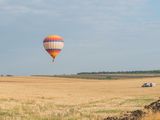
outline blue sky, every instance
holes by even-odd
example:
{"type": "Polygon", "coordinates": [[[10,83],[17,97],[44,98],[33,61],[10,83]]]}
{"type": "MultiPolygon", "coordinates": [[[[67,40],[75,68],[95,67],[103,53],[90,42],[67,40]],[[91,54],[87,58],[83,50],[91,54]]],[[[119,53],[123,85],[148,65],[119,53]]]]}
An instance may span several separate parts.
{"type": "Polygon", "coordinates": [[[160,69],[160,27],[160,0],[84,0],[86,1],[74,0],[34,0],[23,1],[17,0],[0,0],[0,74],[30,75],[33,74],[68,74],[86,71],[106,71],[141,70],[147,70],[160,69]],[[52,63],[52,59],[46,52],[43,47],[43,39],[49,34],[57,34],[63,37],[65,42],[65,46],[60,55],[56,58],[55,63],[52,63]]]}

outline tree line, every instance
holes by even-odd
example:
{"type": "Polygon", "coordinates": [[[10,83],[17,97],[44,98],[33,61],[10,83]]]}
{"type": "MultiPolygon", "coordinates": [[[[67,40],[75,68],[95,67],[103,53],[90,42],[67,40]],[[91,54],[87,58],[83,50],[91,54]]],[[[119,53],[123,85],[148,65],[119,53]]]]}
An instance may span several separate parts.
{"type": "Polygon", "coordinates": [[[160,70],[150,70],[148,71],[121,71],[109,72],[105,71],[97,72],[83,72],[77,73],[77,75],[88,74],[160,74],[160,70]]]}

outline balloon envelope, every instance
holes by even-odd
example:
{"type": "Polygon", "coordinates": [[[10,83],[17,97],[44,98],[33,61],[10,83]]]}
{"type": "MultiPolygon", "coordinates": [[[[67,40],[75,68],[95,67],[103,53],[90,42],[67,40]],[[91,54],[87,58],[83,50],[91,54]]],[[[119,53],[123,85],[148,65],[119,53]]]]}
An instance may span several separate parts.
{"type": "Polygon", "coordinates": [[[57,35],[49,35],[51,36],[48,36],[44,39],[43,44],[43,45],[45,49],[50,55],[53,59],[53,61],[56,57],[61,51],[64,46],[64,42],[62,37],[57,35]]]}

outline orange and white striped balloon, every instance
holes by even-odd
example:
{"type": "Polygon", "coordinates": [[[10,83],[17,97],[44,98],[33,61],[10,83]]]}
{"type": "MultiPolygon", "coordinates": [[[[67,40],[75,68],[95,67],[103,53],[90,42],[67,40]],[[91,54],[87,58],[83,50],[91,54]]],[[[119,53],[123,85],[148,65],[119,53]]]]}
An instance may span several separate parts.
{"type": "Polygon", "coordinates": [[[44,39],[43,44],[43,45],[45,49],[50,55],[53,59],[53,62],[56,57],[61,51],[64,46],[64,42],[63,38],[57,35],[51,35],[49,36],[48,36],[44,39]]]}

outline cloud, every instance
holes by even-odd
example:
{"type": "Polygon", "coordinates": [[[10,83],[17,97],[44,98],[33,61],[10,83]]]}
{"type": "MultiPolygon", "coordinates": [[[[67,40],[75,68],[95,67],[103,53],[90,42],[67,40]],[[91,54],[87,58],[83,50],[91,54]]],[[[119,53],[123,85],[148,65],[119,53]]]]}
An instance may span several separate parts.
{"type": "Polygon", "coordinates": [[[4,12],[13,13],[25,13],[30,11],[30,9],[25,6],[12,6],[6,5],[8,6],[4,6],[0,8],[1,12],[4,11],[4,12]]]}
{"type": "Polygon", "coordinates": [[[100,26],[97,28],[105,28],[102,26],[106,25],[109,28],[113,28],[120,24],[120,23],[124,23],[125,20],[130,19],[130,18],[136,20],[134,21],[139,21],[142,15],[143,17],[145,13],[146,12],[142,11],[145,6],[146,6],[147,0],[105,0],[101,1],[95,0],[88,0],[84,1],[74,0],[63,1],[51,0],[31,0],[27,1],[11,0],[0,0],[0,13],[5,13],[15,15],[33,14],[36,18],[36,15],[43,15],[43,17],[45,17],[54,21],[60,21],[66,23],[74,23],[81,24],[89,26],[96,26],[94,27],[100,26]]]}
{"type": "Polygon", "coordinates": [[[35,18],[38,14],[39,16],[43,15],[43,18],[49,19],[53,21],[67,23],[72,23],[90,26],[90,27],[94,27],[95,25],[95,29],[103,29],[105,25],[106,26],[111,29],[113,28],[117,28],[117,25],[126,23],[124,21],[130,20],[131,22],[134,18],[134,22],[136,21],[140,22],[138,21],[149,11],[146,11],[142,10],[146,7],[147,0],[100,0],[102,1],[94,0],[87,0],[83,1],[77,0],[59,1],[55,0],[31,0],[27,1],[11,0],[0,0],[0,13],[4,13],[11,14],[12,16],[16,15],[23,16],[26,14],[33,15],[35,18]]]}
{"type": "Polygon", "coordinates": [[[26,13],[39,14],[44,14],[48,12],[47,9],[44,9],[37,5],[42,5],[43,3],[43,1],[41,0],[33,0],[24,2],[14,1],[14,2],[9,0],[5,0],[4,2],[4,0],[0,0],[0,12],[3,13],[14,14],[12,15],[16,14],[15,15],[19,14],[17,15],[22,15],[26,13]]]}
{"type": "Polygon", "coordinates": [[[87,12],[92,12],[92,11],[96,13],[97,12],[109,11],[114,12],[116,11],[123,12],[137,6],[139,4],[141,4],[146,1],[144,0],[107,0],[103,1],[93,0],[92,1],[88,0],[81,2],[83,1],[75,0],[63,1],[49,0],[43,1],[45,0],[38,0],[22,1],[14,0],[16,1],[6,0],[0,0],[0,9],[4,11],[4,12],[19,13],[24,13],[31,12],[36,14],[37,13],[47,13],[45,14],[55,11],[55,12],[66,13],[73,13],[78,14],[84,12],[89,13],[87,12]]]}

